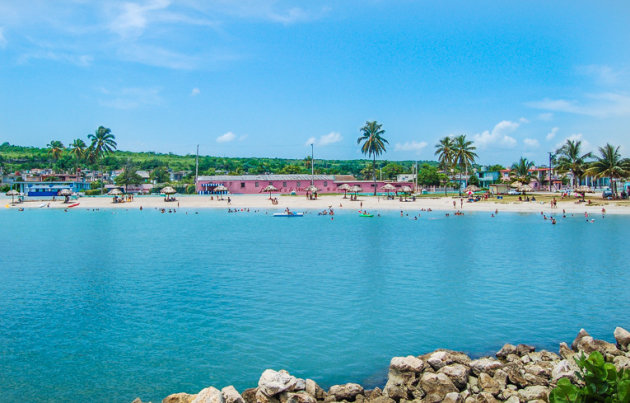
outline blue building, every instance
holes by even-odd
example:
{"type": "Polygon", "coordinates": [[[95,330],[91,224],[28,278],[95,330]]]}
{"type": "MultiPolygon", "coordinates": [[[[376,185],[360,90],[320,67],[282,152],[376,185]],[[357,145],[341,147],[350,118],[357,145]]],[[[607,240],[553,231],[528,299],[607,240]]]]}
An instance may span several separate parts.
{"type": "Polygon", "coordinates": [[[44,182],[16,182],[15,184],[19,186],[19,191],[29,197],[53,197],[58,196],[61,190],[68,189],[74,193],[81,192],[90,189],[90,184],[86,182],[62,181],[49,181],[44,182]]]}

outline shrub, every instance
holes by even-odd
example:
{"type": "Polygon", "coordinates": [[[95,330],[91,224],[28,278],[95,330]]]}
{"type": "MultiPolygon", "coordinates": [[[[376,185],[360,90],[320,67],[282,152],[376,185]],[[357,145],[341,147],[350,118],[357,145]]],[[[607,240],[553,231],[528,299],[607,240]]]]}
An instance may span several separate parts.
{"type": "Polygon", "coordinates": [[[630,370],[624,369],[617,371],[613,364],[605,362],[604,358],[600,352],[595,351],[586,358],[582,352],[580,358],[574,358],[580,370],[576,372],[577,377],[585,384],[580,387],[572,384],[569,379],[565,378],[558,379],[557,386],[550,392],[549,401],[552,403],[577,402],[581,403],[596,402],[625,403],[630,402],[630,370]]]}
{"type": "Polygon", "coordinates": [[[99,195],[101,194],[101,190],[99,189],[92,189],[88,190],[84,190],[86,191],[84,192],[86,196],[90,196],[99,195]]]}

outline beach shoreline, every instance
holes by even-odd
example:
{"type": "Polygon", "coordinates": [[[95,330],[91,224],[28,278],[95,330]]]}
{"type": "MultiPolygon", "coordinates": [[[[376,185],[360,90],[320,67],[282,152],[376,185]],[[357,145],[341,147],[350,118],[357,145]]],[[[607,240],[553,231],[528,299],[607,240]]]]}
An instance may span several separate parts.
{"type": "Polygon", "coordinates": [[[154,209],[264,209],[268,211],[284,211],[287,207],[292,211],[322,211],[331,208],[337,211],[367,211],[371,213],[390,211],[402,211],[406,213],[420,213],[427,210],[451,212],[459,211],[466,212],[495,212],[542,213],[549,215],[571,214],[601,214],[604,207],[606,214],[617,214],[626,215],[630,214],[630,205],[618,205],[619,201],[609,201],[595,199],[593,204],[579,203],[574,199],[564,200],[559,199],[556,208],[551,208],[550,203],[539,201],[521,202],[516,199],[505,198],[500,202],[495,199],[472,202],[456,197],[422,197],[405,202],[398,199],[388,199],[382,196],[359,196],[359,200],[351,201],[349,197],[344,199],[342,195],[324,195],[313,201],[301,196],[273,195],[279,202],[273,205],[268,195],[233,195],[224,196],[222,200],[206,195],[178,195],[176,201],[165,202],[163,196],[136,196],[132,202],[113,203],[110,196],[87,196],[64,204],[62,200],[50,201],[39,200],[27,201],[11,206],[9,198],[2,199],[2,204],[11,208],[39,208],[46,202],[45,208],[64,209],[75,203],[79,203],[76,209],[154,209]]]}

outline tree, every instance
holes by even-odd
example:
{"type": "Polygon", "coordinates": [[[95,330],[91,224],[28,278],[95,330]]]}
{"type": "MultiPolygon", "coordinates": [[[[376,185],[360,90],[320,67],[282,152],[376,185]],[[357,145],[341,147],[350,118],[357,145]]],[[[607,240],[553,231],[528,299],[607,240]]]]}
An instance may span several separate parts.
{"type": "Polygon", "coordinates": [[[469,177],[467,183],[470,185],[478,186],[479,188],[480,184],[479,177],[474,173],[472,173],[469,177]]]}
{"type": "Polygon", "coordinates": [[[418,184],[425,186],[439,186],[441,182],[439,173],[437,167],[424,163],[420,168],[418,174],[418,184]]]}
{"type": "Polygon", "coordinates": [[[591,158],[593,154],[589,153],[581,154],[581,141],[567,140],[565,144],[556,151],[557,156],[556,167],[557,171],[561,173],[571,172],[572,176],[572,187],[578,185],[583,176],[585,171],[588,167],[586,159],[591,158]]]}
{"type": "Polygon", "coordinates": [[[127,185],[138,185],[143,182],[143,178],[139,175],[137,173],[136,169],[130,165],[127,165],[119,176],[116,177],[115,182],[116,185],[125,187],[125,192],[127,192],[127,185]]]}
{"type": "Polygon", "coordinates": [[[291,164],[283,167],[280,171],[281,174],[298,174],[303,173],[303,168],[297,165],[293,165],[291,164]]]}
{"type": "Polygon", "coordinates": [[[495,165],[491,165],[487,168],[489,172],[498,172],[506,168],[502,165],[498,164],[493,164],[495,165]]]}
{"type": "Polygon", "coordinates": [[[456,137],[454,141],[453,156],[453,160],[455,164],[459,166],[460,172],[464,170],[465,176],[468,176],[468,167],[473,164],[477,155],[475,152],[476,148],[473,144],[473,142],[466,139],[466,135],[461,135],[456,137]]]}
{"type": "Polygon", "coordinates": [[[75,139],[73,143],[70,146],[70,154],[73,156],[75,164],[75,174],[79,175],[78,174],[78,166],[85,160],[87,151],[87,146],[85,142],[81,139],[75,139]]]}
{"type": "Polygon", "coordinates": [[[151,180],[153,180],[157,183],[165,183],[169,181],[170,180],[170,176],[166,168],[162,166],[159,166],[152,171],[150,175],[151,180]]]}
{"type": "MultiPolygon", "coordinates": [[[[112,134],[110,129],[102,126],[99,126],[94,134],[88,134],[88,138],[91,142],[90,149],[91,160],[98,164],[100,159],[106,156],[116,150],[117,146],[114,135],[112,134]]],[[[103,192],[103,188],[101,188],[101,193],[103,192]]]]}
{"type": "Polygon", "coordinates": [[[387,163],[382,169],[383,177],[388,178],[386,179],[392,180],[397,178],[397,175],[402,174],[405,170],[405,169],[402,165],[395,163],[387,163]]]}
{"type": "MultiPolygon", "coordinates": [[[[454,150],[455,144],[452,137],[447,136],[447,137],[442,138],[436,146],[436,150],[434,154],[438,156],[438,161],[444,173],[448,176],[451,167],[454,161],[454,150]]],[[[445,185],[444,190],[447,195],[446,183],[449,181],[444,181],[445,185]]]]}
{"type": "Polygon", "coordinates": [[[54,162],[57,162],[62,156],[65,148],[62,142],[57,140],[53,140],[48,144],[47,145],[48,149],[48,153],[54,162]]]}
{"type": "Polygon", "coordinates": [[[376,157],[387,151],[385,144],[389,144],[387,140],[382,136],[386,133],[382,128],[382,124],[380,124],[376,121],[367,121],[365,125],[359,131],[363,134],[357,139],[357,144],[363,143],[361,150],[363,154],[373,158],[374,196],[377,192],[376,181],[376,157]]]}
{"type": "Polygon", "coordinates": [[[530,170],[534,165],[534,161],[528,161],[527,158],[521,157],[518,162],[514,163],[511,167],[510,176],[513,182],[518,181],[524,184],[528,184],[531,180],[532,176],[530,170]]]}
{"type": "Polygon", "coordinates": [[[603,147],[599,147],[600,156],[595,156],[596,160],[590,164],[590,167],[585,170],[585,174],[601,178],[605,177],[609,178],[611,189],[615,198],[617,194],[616,184],[613,180],[630,176],[630,159],[622,159],[619,150],[619,146],[616,147],[608,143],[603,147]]]}

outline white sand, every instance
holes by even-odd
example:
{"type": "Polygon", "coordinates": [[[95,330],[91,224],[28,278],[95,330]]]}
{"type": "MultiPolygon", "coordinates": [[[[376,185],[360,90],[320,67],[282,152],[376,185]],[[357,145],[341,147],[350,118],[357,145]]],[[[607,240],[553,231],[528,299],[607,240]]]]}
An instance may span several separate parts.
{"type": "MultiPolygon", "coordinates": [[[[272,205],[268,195],[230,195],[231,204],[227,204],[227,196],[224,201],[211,200],[210,196],[177,196],[178,202],[165,202],[162,196],[138,196],[130,203],[114,204],[111,197],[83,197],[78,200],[79,204],[78,209],[97,209],[110,208],[114,209],[165,208],[200,209],[207,208],[247,208],[264,209],[270,211],[282,211],[288,206],[292,211],[313,210],[324,210],[330,206],[337,211],[342,210],[356,211],[362,209],[372,213],[388,210],[415,212],[425,209],[448,211],[483,211],[487,212],[502,211],[541,213],[559,215],[564,208],[567,213],[592,214],[601,214],[602,203],[606,203],[606,212],[610,214],[630,214],[630,204],[619,205],[615,202],[605,202],[599,199],[592,198],[598,205],[588,206],[584,203],[576,203],[575,199],[563,201],[558,198],[558,207],[552,210],[549,203],[533,202],[519,202],[513,198],[507,199],[512,201],[508,203],[498,203],[491,200],[469,203],[464,200],[463,207],[460,207],[460,199],[451,197],[419,198],[414,202],[401,202],[397,200],[387,200],[382,197],[360,196],[358,201],[343,200],[343,195],[321,196],[316,200],[308,200],[303,196],[273,196],[278,198],[278,205],[272,205]],[[456,201],[456,209],[452,206],[456,201]]],[[[12,208],[38,208],[43,201],[28,201],[12,208]]],[[[50,208],[64,208],[68,206],[60,201],[50,202],[50,208]]],[[[2,204],[6,206],[11,200],[3,197],[2,204]]]]}

